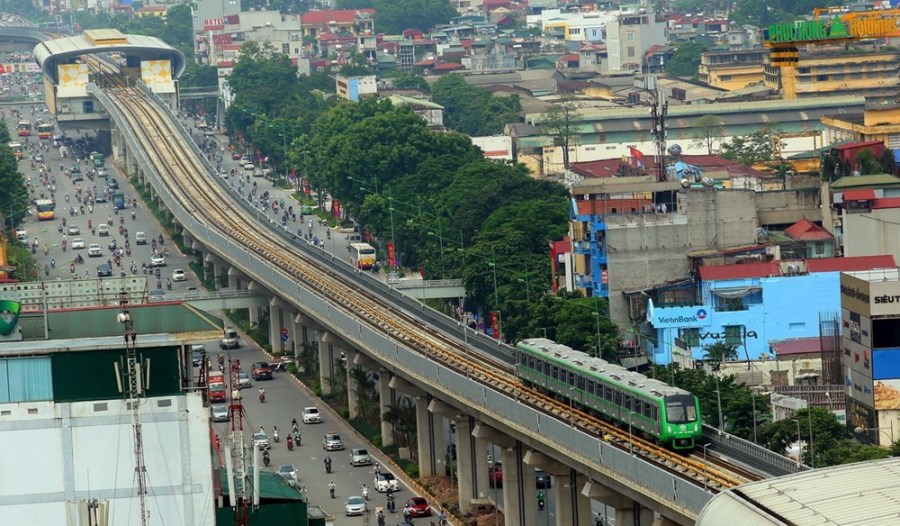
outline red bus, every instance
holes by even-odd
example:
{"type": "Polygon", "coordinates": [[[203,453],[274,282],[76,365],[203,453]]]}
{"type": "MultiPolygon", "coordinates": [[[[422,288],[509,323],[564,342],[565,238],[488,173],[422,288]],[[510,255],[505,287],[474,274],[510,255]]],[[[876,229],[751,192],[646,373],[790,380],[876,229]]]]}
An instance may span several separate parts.
{"type": "Polygon", "coordinates": [[[18,136],[30,136],[32,127],[30,122],[26,120],[23,120],[18,122],[17,126],[18,136]]]}
{"type": "Polygon", "coordinates": [[[209,393],[209,403],[217,403],[226,402],[227,395],[227,391],[224,376],[222,372],[210,372],[208,377],[209,393]]]}

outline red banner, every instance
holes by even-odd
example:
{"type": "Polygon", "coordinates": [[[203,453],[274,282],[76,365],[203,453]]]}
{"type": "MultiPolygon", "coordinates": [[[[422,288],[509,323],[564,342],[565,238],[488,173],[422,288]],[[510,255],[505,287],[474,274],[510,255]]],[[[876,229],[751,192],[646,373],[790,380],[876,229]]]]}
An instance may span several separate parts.
{"type": "Polygon", "coordinates": [[[371,231],[367,228],[364,233],[363,236],[366,242],[371,242],[372,240],[372,235],[371,231]]]}
{"type": "Polygon", "coordinates": [[[224,28],[225,22],[224,18],[220,17],[218,18],[214,18],[204,19],[204,31],[219,30],[223,30],[224,28]]]}
{"type": "Polygon", "coordinates": [[[332,213],[335,218],[341,218],[341,204],[339,200],[333,198],[332,203],[332,213]]]}
{"type": "Polygon", "coordinates": [[[395,260],[395,248],[393,242],[388,242],[386,246],[387,246],[388,260],[390,267],[396,267],[395,260]]]}
{"type": "Polygon", "coordinates": [[[499,316],[496,311],[490,311],[490,320],[494,339],[500,339],[500,335],[499,316]]]}
{"type": "Polygon", "coordinates": [[[311,192],[308,179],[304,179],[303,182],[304,189],[304,193],[307,197],[311,196],[311,192]]]}

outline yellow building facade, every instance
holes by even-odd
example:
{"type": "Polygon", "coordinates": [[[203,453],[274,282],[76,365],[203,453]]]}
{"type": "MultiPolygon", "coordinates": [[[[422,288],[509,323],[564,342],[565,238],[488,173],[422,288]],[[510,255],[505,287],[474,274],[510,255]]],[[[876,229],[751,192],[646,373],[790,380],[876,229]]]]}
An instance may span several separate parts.
{"type": "Polygon", "coordinates": [[[702,54],[699,69],[699,80],[712,87],[731,91],[744,88],[751,85],[762,84],[765,78],[764,61],[768,54],[768,50],[762,49],[708,52],[702,54]]]}
{"type": "Polygon", "coordinates": [[[776,67],[771,64],[767,54],[765,66],[765,85],[780,93],[784,99],[794,99],[810,97],[819,97],[823,95],[874,96],[893,94],[900,85],[898,61],[900,53],[889,51],[857,52],[853,50],[835,49],[831,49],[813,52],[801,51],[798,63],[794,66],[786,66],[776,67]]]}
{"type": "Polygon", "coordinates": [[[900,102],[896,95],[892,97],[867,97],[864,112],[858,113],[824,116],[820,121],[827,127],[825,133],[827,144],[849,141],[882,141],[889,149],[900,149],[900,102]]]}

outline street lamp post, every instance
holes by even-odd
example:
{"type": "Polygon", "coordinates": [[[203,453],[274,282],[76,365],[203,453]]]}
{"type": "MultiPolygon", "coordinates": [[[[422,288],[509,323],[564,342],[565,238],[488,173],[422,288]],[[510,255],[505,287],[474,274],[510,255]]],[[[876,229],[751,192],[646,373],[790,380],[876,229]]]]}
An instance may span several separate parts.
{"type": "Polygon", "coordinates": [[[800,424],[799,419],[795,421],[797,428],[797,436],[798,434],[797,443],[798,452],[797,457],[797,463],[798,469],[802,464],[802,452],[801,437],[800,424]]]}
{"type": "MultiPolygon", "coordinates": [[[[893,426],[886,428],[878,428],[880,427],[872,428],[855,427],[854,431],[855,434],[859,434],[868,431],[876,431],[884,433],[890,438],[892,446],[895,442],[894,437],[893,426]],[[891,433],[887,433],[888,430],[891,433]]],[[[877,441],[880,443],[880,440],[877,441]]]]}
{"type": "MultiPolygon", "coordinates": [[[[394,256],[393,261],[389,262],[392,270],[396,270],[395,267],[394,262],[396,259],[396,252],[397,250],[395,242],[393,213],[394,209],[393,204],[393,198],[390,196],[388,196],[389,204],[390,221],[391,233],[391,244],[393,248],[394,256]]],[[[377,179],[376,181],[376,194],[377,192],[377,179]]]]}
{"type": "Polygon", "coordinates": [[[629,411],[629,452],[632,456],[634,455],[633,448],[633,432],[632,434],[633,417],[636,413],[633,411],[629,411]]]}
{"type": "Polygon", "coordinates": [[[718,413],[719,427],[719,436],[724,432],[724,425],[722,409],[720,384],[718,374],[717,372],[715,376],[716,380],[717,408],[718,413]]]}
{"type": "Polygon", "coordinates": [[[529,303],[531,302],[530,297],[530,290],[529,281],[526,279],[521,278],[517,278],[517,281],[525,284],[526,292],[526,298],[529,303]]]}

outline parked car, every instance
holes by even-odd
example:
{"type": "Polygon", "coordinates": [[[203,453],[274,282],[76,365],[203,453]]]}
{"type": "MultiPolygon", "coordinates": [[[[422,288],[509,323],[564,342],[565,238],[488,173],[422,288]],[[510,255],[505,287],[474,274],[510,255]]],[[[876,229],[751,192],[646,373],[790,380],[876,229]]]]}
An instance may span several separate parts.
{"type": "Polygon", "coordinates": [[[426,517],[431,516],[432,513],[431,508],[426,499],[422,497],[412,497],[406,502],[410,509],[412,517],[426,517]]]}
{"type": "Polygon", "coordinates": [[[336,451],[344,449],[344,445],[341,438],[338,434],[333,432],[329,432],[324,435],[323,442],[323,449],[327,451],[336,451]]]}
{"type": "Polygon", "coordinates": [[[211,420],[215,422],[225,422],[230,420],[230,412],[227,406],[221,405],[214,405],[210,407],[211,420]]]}
{"type": "Polygon", "coordinates": [[[351,450],[351,460],[350,462],[352,466],[360,466],[371,465],[372,461],[371,457],[366,449],[360,448],[355,448],[351,450]]]}
{"type": "Polygon", "coordinates": [[[251,373],[254,380],[270,380],[273,378],[271,370],[267,362],[254,362],[251,367],[251,373]]]}
{"type": "Polygon", "coordinates": [[[391,472],[384,471],[375,477],[374,484],[376,490],[381,493],[385,493],[390,488],[393,492],[399,491],[400,488],[399,481],[391,472]]]}
{"type": "Polygon", "coordinates": [[[323,422],[321,413],[317,407],[305,407],[302,416],[302,420],[304,424],[321,423],[323,422]]]}

